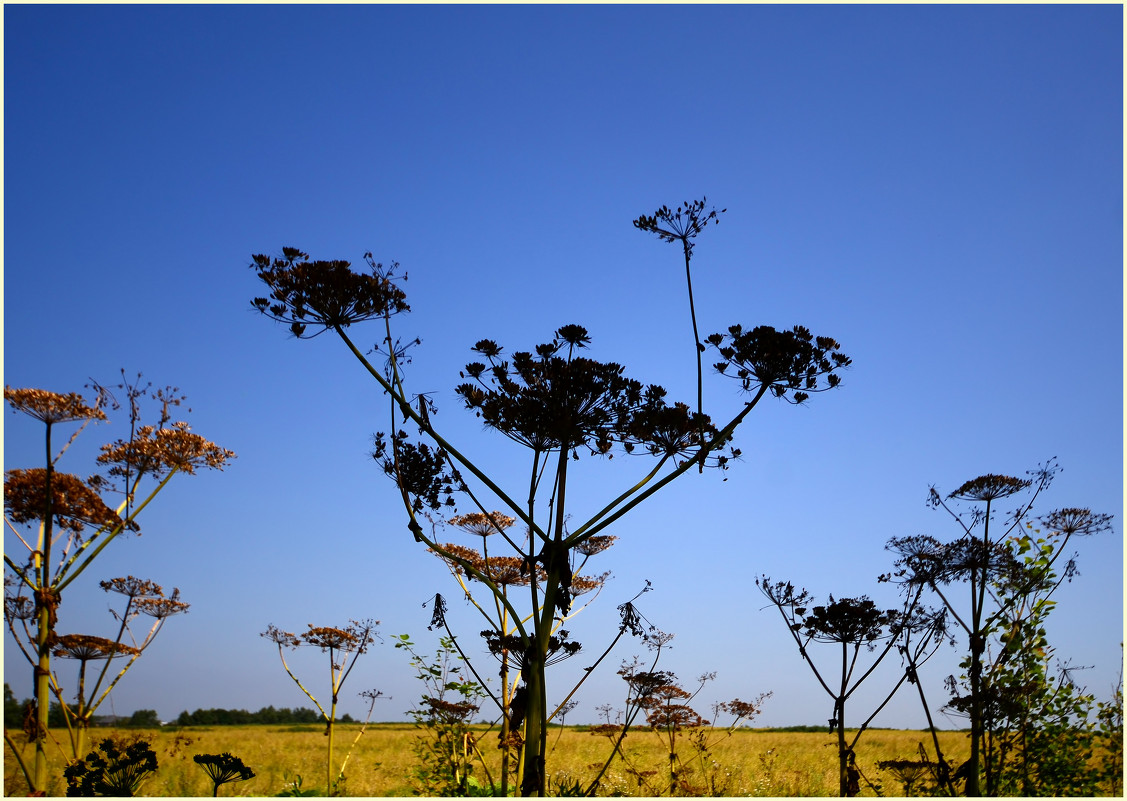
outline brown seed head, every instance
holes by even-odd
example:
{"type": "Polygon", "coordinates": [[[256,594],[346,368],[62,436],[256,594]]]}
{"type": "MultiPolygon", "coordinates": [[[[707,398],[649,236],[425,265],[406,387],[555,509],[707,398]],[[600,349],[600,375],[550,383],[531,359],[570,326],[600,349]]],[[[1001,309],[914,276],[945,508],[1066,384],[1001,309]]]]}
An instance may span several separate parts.
{"type": "MultiPolygon", "coordinates": [[[[82,530],[86,524],[109,527],[121,524],[121,518],[111,509],[78,477],[70,474],[51,471],[52,514],[57,524],[66,529],[77,532],[82,530]]],[[[41,520],[45,510],[47,495],[46,491],[47,471],[43,468],[14,469],[5,473],[4,492],[4,505],[11,520],[21,523],[41,520]]],[[[130,524],[131,530],[137,530],[136,524],[130,524]]]]}
{"type": "Polygon", "coordinates": [[[70,634],[57,637],[53,655],[57,657],[75,659],[83,662],[108,658],[119,654],[136,655],[140,653],[139,649],[104,638],[90,635],[70,634]]]}
{"type": "Polygon", "coordinates": [[[100,409],[87,405],[83,397],[73,392],[65,395],[34,388],[16,389],[6,386],[4,390],[4,397],[11,405],[13,410],[25,413],[45,423],[69,422],[92,419],[97,420],[106,420],[106,415],[100,409]]]}

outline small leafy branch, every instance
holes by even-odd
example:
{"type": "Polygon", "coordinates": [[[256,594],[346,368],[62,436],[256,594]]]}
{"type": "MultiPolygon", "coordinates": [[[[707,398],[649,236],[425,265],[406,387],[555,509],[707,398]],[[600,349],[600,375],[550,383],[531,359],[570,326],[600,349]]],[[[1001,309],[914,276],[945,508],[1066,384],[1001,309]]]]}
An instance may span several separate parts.
{"type": "Polygon", "coordinates": [[[418,653],[408,634],[397,636],[394,646],[407,652],[417,677],[425,686],[420,702],[410,713],[421,733],[413,747],[421,765],[415,771],[420,795],[463,796],[470,794],[470,781],[473,777],[475,762],[480,766],[490,786],[494,783],[478,746],[477,737],[470,725],[486,693],[480,684],[462,673],[466,663],[458,652],[452,637],[441,637],[435,656],[427,658],[418,653]]]}
{"type": "MultiPolygon", "coordinates": [[[[334,775],[333,760],[336,714],[340,691],[360,656],[365,653],[376,635],[375,628],[379,621],[353,621],[345,628],[307,626],[308,630],[299,635],[283,631],[272,625],[260,635],[275,643],[284,668],[290,677],[317,708],[326,724],[327,747],[326,766],[326,791],[328,795],[337,795],[336,789],[344,780],[344,772],[356,742],[363,733],[362,728],[346,755],[339,770],[334,775]],[[327,711],[291,670],[285,658],[284,648],[295,649],[302,646],[313,646],[328,654],[329,661],[329,681],[331,699],[327,711]]],[[[368,718],[380,693],[376,691],[361,693],[371,701],[368,718]]]]}
{"type": "MultiPolygon", "coordinates": [[[[235,454],[192,432],[187,422],[173,420],[173,410],[186,400],[176,387],[153,390],[151,384],[142,384],[140,375],[129,381],[122,370],[122,383],[111,388],[93,383],[93,402],[74,392],[65,395],[38,389],[5,387],[4,396],[12,409],[44,424],[44,467],[11,469],[5,472],[4,492],[5,524],[19,546],[5,549],[6,585],[17,588],[5,594],[5,616],[14,636],[17,622],[29,639],[29,649],[17,635],[17,642],[32,666],[35,709],[27,727],[29,739],[35,742],[35,761],[30,768],[23,763],[10,737],[5,736],[33,792],[46,791],[48,716],[52,691],[61,698],[61,691],[53,678],[51,658],[59,643],[57,628],[62,592],[89,567],[110,543],[126,532],[139,532],[137,517],[177,473],[193,474],[199,469],[222,469],[235,454]],[[103,446],[96,463],[105,471],[85,479],[56,469],[57,463],[89,423],[108,420],[105,410],[122,408],[111,390],[122,392],[128,409],[129,436],[103,446]],[[56,425],[81,424],[56,453],[53,437],[56,425]],[[160,409],[156,423],[142,424],[142,407],[150,401],[160,409]],[[112,508],[102,496],[114,492],[121,498],[112,508]],[[22,563],[12,556],[22,548],[28,556],[22,563]]],[[[134,656],[118,637],[117,645],[102,644],[86,650],[91,661],[100,651],[107,664],[116,655],[134,656]]]]}

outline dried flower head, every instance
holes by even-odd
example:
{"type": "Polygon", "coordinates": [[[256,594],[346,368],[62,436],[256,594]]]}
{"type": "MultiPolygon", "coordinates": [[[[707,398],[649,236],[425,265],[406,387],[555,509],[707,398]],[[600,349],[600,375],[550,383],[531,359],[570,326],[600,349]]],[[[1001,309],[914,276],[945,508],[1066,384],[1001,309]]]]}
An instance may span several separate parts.
{"type": "Polygon", "coordinates": [[[371,641],[372,630],[377,623],[372,621],[350,621],[350,625],[342,629],[334,627],[317,627],[307,623],[308,631],[302,633],[299,638],[302,644],[310,645],[319,648],[323,651],[332,651],[361,654],[365,653],[371,641]]]}
{"type": "Polygon", "coordinates": [[[841,352],[839,342],[829,337],[821,336],[815,337],[804,326],[796,326],[788,331],[779,331],[770,326],[760,326],[745,332],[739,324],[729,327],[728,334],[713,333],[705,341],[719,353],[723,360],[713,366],[719,373],[733,377],[740,381],[744,390],[750,392],[757,387],[768,387],[775,396],[799,403],[805,401],[811,392],[819,392],[838,387],[841,378],[835,371],[850,366],[852,360],[841,352]],[[819,386],[819,379],[824,376],[827,386],[819,386]],[[790,399],[786,398],[786,392],[796,390],[790,399]],[[735,369],[729,373],[729,366],[735,369]]]}
{"type": "Polygon", "coordinates": [[[35,617],[36,612],[34,602],[27,596],[5,596],[5,616],[7,620],[29,620],[35,617]]]}
{"type": "Polygon", "coordinates": [[[190,605],[179,600],[179,589],[175,588],[172,594],[169,598],[157,597],[138,598],[134,603],[134,608],[138,613],[162,620],[175,614],[186,613],[190,605]]]}
{"type": "Polygon", "coordinates": [[[595,535],[585,539],[573,546],[573,550],[585,556],[592,556],[606,550],[617,540],[617,537],[612,535],[595,535]]]}
{"type": "MultiPolygon", "coordinates": [[[[88,524],[109,529],[123,524],[122,519],[111,509],[79,478],[71,474],[52,471],[50,476],[51,498],[51,514],[57,524],[64,529],[79,532],[88,524]]],[[[5,474],[4,491],[4,505],[12,522],[23,523],[41,520],[45,512],[47,499],[47,470],[43,468],[12,469],[5,474]]],[[[138,530],[136,524],[131,522],[128,527],[133,530],[138,530]]]]}
{"type": "Polygon", "coordinates": [[[392,263],[387,267],[373,260],[371,253],[364,254],[371,274],[356,273],[352,270],[350,262],[341,260],[310,262],[308,255],[295,248],[285,247],[282,257],[273,259],[264,255],[254,255],[252,267],[270,291],[269,297],[257,297],[251,302],[257,310],[276,321],[287,323],[295,337],[303,338],[308,325],[319,327],[309,338],[335,327],[345,328],[354,323],[409,311],[405,293],[395,282],[398,264],[392,263]]]}
{"type": "Polygon", "coordinates": [[[207,754],[194,755],[193,760],[203,768],[211,779],[216,789],[224,783],[248,780],[255,777],[255,773],[243,763],[241,759],[225,752],[217,755],[207,754]]]}
{"type": "Polygon", "coordinates": [[[571,594],[575,596],[579,596],[600,588],[604,585],[611,575],[609,571],[597,576],[582,576],[576,575],[572,577],[569,589],[571,594]]]}
{"type": "Polygon", "coordinates": [[[987,474],[966,482],[947,497],[965,500],[990,501],[1009,496],[1017,493],[1029,487],[1033,482],[1013,477],[991,474],[987,474]]]}
{"type": "Polygon", "coordinates": [[[490,579],[493,583],[499,586],[524,586],[530,583],[530,575],[527,569],[527,564],[521,558],[508,556],[490,557],[480,568],[490,579]]]}
{"type": "Polygon", "coordinates": [[[719,214],[726,212],[726,208],[718,211],[713,208],[706,212],[706,196],[699,200],[687,201],[673,210],[664,205],[649,216],[643,215],[632,222],[641,231],[655,233],[663,241],[671,243],[677,241],[682,242],[687,252],[691,252],[693,244],[689,240],[696,237],[709,223],[719,223],[719,214]]]}
{"type": "Polygon", "coordinates": [[[105,591],[119,593],[130,599],[144,597],[163,597],[163,590],[161,586],[150,580],[144,580],[130,576],[101,581],[100,586],[105,591]]]}
{"type": "Polygon", "coordinates": [[[64,395],[34,388],[16,389],[6,386],[3,395],[15,411],[22,412],[47,424],[85,420],[105,420],[107,415],[98,408],[89,406],[81,395],[74,393],[64,395]]]}
{"type": "Polygon", "coordinates": [[[515,522],[515,518],[503,514],[497,511],[487,514],[475,512],[453,517],[449,520],[450,524],[460,528],[468,533],[484,537],[492,534],[499,530],[506,529],[512,526],[515,522]]]}
{"type": "Polygon", "coordinates": [[[297,648],[300,642],[295,634],[281,630],[271,624],[260,636],[269,639],[274,642],[280,647],[297,648]]]}
{"type": "Polygon", "coordinates": [[[82,662],[94,660],[106,659],[119,654],[135,655],[140,654],[140,650],[122,643],[91,635],[70,634],[58,636],[56,640],[53,655],[57,657],[74,659],[82,662]]]}
{"type": "Polygon", "coordinates": [[[1089,509],[1073,508],[1068,508],[1054,511],[1047,515],[1038,518],[1038,522],[1046,528],[1069,535],[1089,536],[1109,529],[1113,515],[1092,513],[1089,509]]]}
{"type": "Polygon", "coordinates": [[[234,452],[220,447],[197,434],[191,432],[188,423],[180,421],[166,428],[151,426],[142,426],[134,438],[127,442],[120,440],[102,447],[102,453],[98,458],[99,463],[113,465],[109,472],[113,475],[128,475],[149,474],[159,477],[172,469],[194,475],[196,467],[221,470],[228,460],[235,458],[234,452]]]}

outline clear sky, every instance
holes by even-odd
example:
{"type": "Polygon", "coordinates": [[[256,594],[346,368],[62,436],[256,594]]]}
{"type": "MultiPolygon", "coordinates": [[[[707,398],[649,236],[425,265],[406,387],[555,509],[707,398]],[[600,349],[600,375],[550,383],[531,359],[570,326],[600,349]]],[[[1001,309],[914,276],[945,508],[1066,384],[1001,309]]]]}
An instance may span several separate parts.
{"type": "MultiPolygon", "coordinates": [[[[384,397],[332,335],[304,343],[253,311],[251,255],[296,246],[319,258],[399,260],[413,312],[397,321],[401,337],[423,337],[408,377],[411,391],[435,393],[440,430],[514,486],[524,480],[510,444],[463,411],[452,389],[479,338],[527,350],[565,323],[583,324],[593,337],[592,357],[624,364],[631,375],[691,402],[696,377],[680,252],[631,227],[634,217],[702,195],[728,212],[697,241],[693,286],[703,335],[732,325],[804,326],[837,339],[854,362],[838,391],[813,396],[807,408],[762,402],[736,437],[745,457],[723,476],[691,473],[617,525],[618,544],[591,563],[615,577],[570,628],[589,653],[600,652],[617,627],[615,607],[652,582],[638,608],[675,639],[664,666],[686,681],[716,670],[699,706],[774,691],[758,725],[824,724],[832,707],[752,580],[764,573],[826,595],[897,599],[875,576],[891,569],[888,538],[919,533],[954,539],[953,524],[924,505],[931,484],[946,492],[985,472],[1020,475],[1055,456],[1064,469],[1038,508],[1079,506],[1116,515],[1114,531],[1078,544],[1080,576],[1060,590],[1050,635],[1090,689],[1106,697],[1119,674],[1123,623],[1123,311],[1122,10],[1121,6],[741,6],[491,7],[5,6],[4,383],[68,393],[126,370],[188,393],[194,430],[239,454],[227,471],[179,478],[140,519],[144,536],[117,541],[62,600],[59,631],[111,635],[112,623],[98,579],[130,574],[180,588],[192,611],[173,620],[114,693],[115,712],[308,705],[259,632],[377,618],[384,636],[408,632],[429,651],[427,598],[442,591],[464,644],[478,654],[480,627],[442,565],[413,542],[394,488],[368,456],[371,434],[386,427],[384,397]]],[[[399,720],[422,689],[388,638],[361,661],[344,691],[344,711],[361,713],[360,689],[382,689],[376,719],[399,720]]],[[[580,461],[574,513],[592,512],[640,476],[642,460],[580,461]]],[[[614,671],[640,647],[624,641],[589,685],[568,722],[593,721],[599,704],[621,705],[625,687],[614,671]]],[[[40,424],[4,413],[4,468],[42,465],[40,424]]],[[[89,429],[59,467],[86,476],[99,443],[123,436],[121,420],[89,429]]],[[[937,707],[966,642],[930,662],[923,677],[937,707]]],[[[704,404],[720,418],[741,402],[733,382],[706,375],[704,404]]],[[[875,725],[923,727],[917,700],[904,692],[875,725]]],[[[21,698],[30,695],[31,671],[8,642],[4,676],[21,698]]],[[[550,697],[586,664],[582,655],[550,672],[550,697]]],[[[324,695],[321,657],[295,664],[324,695]]],[[[375,328],[352,330],[361,345],[380,337],[375,328]]]]}

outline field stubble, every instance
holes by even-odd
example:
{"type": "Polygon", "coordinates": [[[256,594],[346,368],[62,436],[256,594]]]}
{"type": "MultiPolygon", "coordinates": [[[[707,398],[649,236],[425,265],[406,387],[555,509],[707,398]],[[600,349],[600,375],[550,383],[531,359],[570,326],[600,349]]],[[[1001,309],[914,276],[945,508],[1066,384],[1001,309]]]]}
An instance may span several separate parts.
{"type": "MultiPolygon", "coordinates": [[[[157,754],[159,769],[140,789],[143,795],[160,797],[211,796],[212,786],[204,771],[191,759],[196,754],[233,753],[255,772],[255,779],[222,786],[220,796],[268,796],[278,794],[301,776],[303,789],[323,791],[326,743],[323,726],[169,727],[163,730],[99,729],[90,732],[92,745],[108,736],[146,739],[157,754]]],[[[692,781],[702,784],[707,773],[726,795],[777,796],[833,796],[837,794],[836,736],[825,733],[741,729],[712,747],[710,763],[701,766],[687,740],[677,748],[683,762],[693,770],[692,781]]],[[[412,723],[371,725],[353,750],[346,770],[345,796],[412,796],[411,774],[417,764],[412,745],[419,732],[412,723]]],[[[549,769],[554,781],[576,779],[585,784],[591,780],[611,750],[607,738],[589,733],[586,727],[553,727],[549,733],[549,769]]],[[[858,744],[858,766],[867,781],[883,783],[886,795],[902,794],[896,779],[876,766],[880,760],[918,758],[918,743],[923,742],[931,754],[930,734],[916,731],[869,730],[858,744]]],[[[623,743],[628,762],[639,770],[651,770],[658,781],[667,769],[667,747],[650,730],[632,730],[623,743]]],[[[648,795],[618,758],[603,777],[600,794],[648,795]]],[[[948,760],[956,764],[966,758],[966,733],[940,732],[940,741],[948,760]]],[[[496,781],[499,761],[495,732],[476,727],[480,746],[496,781]]],[[[5,758],[5,795],[26,795],[27,787],[13,758],[5,758]]],[[[62,754],[53,748],[50,795],[65,795],[62,754]]],[[[337,765],[359,730],[359,726],[339,725],[337,765]]],[[[862,796],[874,796],[873,789],[862,779],[862,796]]]]}

